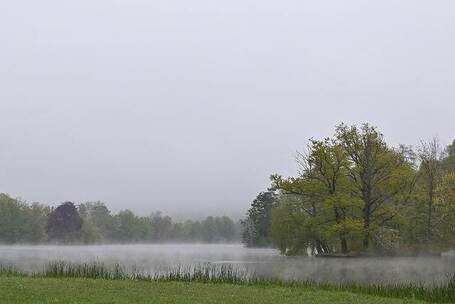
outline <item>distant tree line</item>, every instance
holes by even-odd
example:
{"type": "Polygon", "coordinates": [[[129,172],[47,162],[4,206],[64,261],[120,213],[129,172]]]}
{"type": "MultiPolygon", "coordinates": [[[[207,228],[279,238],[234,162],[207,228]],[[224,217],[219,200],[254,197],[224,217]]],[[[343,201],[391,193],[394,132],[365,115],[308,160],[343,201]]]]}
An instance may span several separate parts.
{"type": "Polygon", "coordinates": [[[77,205],[71,202],[66,202],[54,208],[38,203],[29,204],[17,198],[13,198],[6,194],[0,192],[0,242],[9,244],[16,243],[82,243],[86,244],[97,243],[136,243],[177,242],[203,242],[207,243],[222,242],[234,242],[240,240],[240,226],[227,216],[216,217],[210,216],[201,221],[195,220],[188,220],[181,222],[174,222],[170,217],[157,212],[147,216],[138,216],[129,210],[123,210],[114,215],[103,202],[88,202],[77,205]]]}
{"type": "Polygon", "coordinates": [[[436,138],[420,144],[417,148],[403,146],[393,147],[386,143],[383,135],[372,125],[351,126],[342,124],[337,127],[333,137],[320,140],[311,139],[305,152],[298,153],[297,160],[300,170],[298,176],[285,178],[279,175],[271,175],[272,185],[268,191],[259,194],[248,211],[246,219],[242,221],[243,228],[242,241],[248,246],[276,246],[283,254],[294,255],[302,254],[325,255],[383,254],[413,255],[422,253],[437,254],[455,247],[455,141],[443,150],[436,138]]]}

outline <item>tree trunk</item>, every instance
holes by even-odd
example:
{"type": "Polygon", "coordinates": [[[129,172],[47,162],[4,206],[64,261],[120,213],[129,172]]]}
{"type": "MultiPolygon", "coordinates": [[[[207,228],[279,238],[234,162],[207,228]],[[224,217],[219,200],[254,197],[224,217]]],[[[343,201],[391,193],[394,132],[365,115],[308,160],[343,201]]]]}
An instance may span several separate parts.
{"type": "MultiPolygon", "coordinates": [[[[340,233],[340,240],[341,252],[342,254],[346,254],[348,253],[348,249],[347,242],[345,236],[345,232],[343,231],[341,232],[340,233]]],[[[335,206],[334,211],[336,222],[338,224],[340,224],[342,219],[342,217],[337,206],[336,208],[335,206]]]]}
{"type": "Polygon", "coordinates": [[[347,254],[348,252],[348,248],[347,241],[344,236],[341,239],[341,253],[343,254],[347,254]]]}
{"type": "Polygon", "coordinates": [[[428,206],[428,210],[427,229],[427,236],[426,240],[428,246],[429,245],[431,241],[431,222],[432,218],[433,200],[433,187],[434,186],[430,185],[429,197],[428,206]]]}
{"type": "Polygon", "coordinates": [[[317,254],[323,254],[324,252],[324,250],[323,250],[321,242],[318,240],[316,240],[316,248],[317,254]]]}
{"type": "Polygon", "coordinates": [[[363,244],[363,251],[367,251],[369,247],[370,233],[370,221],[372,204],[371,201],[371,185],[370,178],[368,178],[366,183],[364,184],[363,197],[364,202],[363,215],[364,226],[363,227],[364,231],[363,244]]]}
{"type": "Polygon", "coordinates": [[[364,233],[363,244],[363,248],[365,251],[368,250],[369,246],[370,232],[369,233],[370,225],[370,207],[368,206],[366,206],[364,212],[364,233]]]}

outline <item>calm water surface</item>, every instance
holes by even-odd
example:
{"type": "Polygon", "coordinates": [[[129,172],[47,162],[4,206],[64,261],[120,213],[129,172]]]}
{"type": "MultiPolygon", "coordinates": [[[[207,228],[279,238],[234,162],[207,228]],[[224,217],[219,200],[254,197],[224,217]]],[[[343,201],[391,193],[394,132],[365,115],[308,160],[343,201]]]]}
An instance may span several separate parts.
{"type": "Polygon", "coordinates": [[[40,271],[48,262],[58,260],[73,262],[102,262],[106,264],[120,264],[127,269],[139,269],[144,272],[154,272],[165,271],[170,268],[181,265],[193,265],[206,263],[223,264],[230,264],[260,276],[278,278],[289,280],[298,279],[309,279],[325,281],[342,281],[346,280],[370,282],[419,282],[429,284],[446,281],[450,274],[455,274],[455,256],[440,257],[374,258],[350,258],[346,259],[332,258],[297,257],[283,257],[275,249],[249,249],[237,244],[218,244],[214,245],[200,244],[162,244],[160,245],[107,245],[85,246],[0,246],[0,264],[13,264],[25,271],[40,271]]]}

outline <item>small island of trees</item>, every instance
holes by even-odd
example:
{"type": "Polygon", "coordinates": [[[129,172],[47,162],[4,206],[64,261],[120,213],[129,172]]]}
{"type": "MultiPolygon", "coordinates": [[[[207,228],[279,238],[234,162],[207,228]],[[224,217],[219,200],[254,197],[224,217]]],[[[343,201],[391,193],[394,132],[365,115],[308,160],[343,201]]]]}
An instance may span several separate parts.
{"type": "Polygon", "coordinates": [[[370,125],[352,126],[341,124],[336,129],[333,137],[320,140],[310,139],[306,152],[297,154],[297,160],[300,170],[298,176],[286,178],[276,174],[271,176],[271,188],[259,194],[252,204],[243,223],[243,242],[248,246],[275,246],[285,255],[298,255],[341,256],[379,254],[398,255],[437,254],[455,248],[455,141],[445,149],[441,148],[437,139],[424,142],[416,149],[407,146],[391,147],[377,128],[370,125]]]}

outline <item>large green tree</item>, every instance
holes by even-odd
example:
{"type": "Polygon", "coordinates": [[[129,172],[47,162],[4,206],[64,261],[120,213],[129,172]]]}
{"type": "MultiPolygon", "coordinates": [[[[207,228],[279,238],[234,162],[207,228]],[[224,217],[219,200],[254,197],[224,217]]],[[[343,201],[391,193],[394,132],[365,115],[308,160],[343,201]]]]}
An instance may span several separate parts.
{"type": "Polygon", "coordinates": [[[278,203],[272,212],[272,235],[274,243],[279,244],[280,252],[288,254],[306,254],[308,248],[314,254],[328,254],[333,251],[327,238],[326,228],[328,223],[333,221],[332,214],[328,215],[325,211],[321,203],[322,201],[320,193],[324,190],[320,183],[314,180],[302,176],[295,178],[284,178],[278,175],[271,175],[273,188],[279,190],[279,194],[278,203]],[[280,238],[286,233],[289,235],[284,240],[280,238]]]}
{"type": "Polygon", "coordinates": [[[385,244],[381,239],[382,235],[391,233],[392,227],[387,226],[406,206],[413,187],[415,183],[415,177],[412,159],[409,154],[409,150],[404,148],[395,150],[387,145],[382,134],[374,127],[364,124],[360,127],[341,124],[336,129],[335,138],[344,149],[351,164],[348,168],[348,176],[353,184],[352,191],[354,196],[360,198],[362,202],[363,240],[363,249],[368,251],[373,235],[376,245],[381,246],[385,244]]]}
{"type": "Polygon", "coordinates": [[[327,226],[326,232],[330,238],[335,234],[339,240],[341,253],[348,254],[348,236],[355,225],[351,225],[355,222],[355,213],[352,209],[356,207],[357,201],[350,196],[351,190],[351,185],[347,177],[347,171],[350,164],[346,153],[342,146],[334,140],[326,139],[321,141],[315,140],[311,140],[309,145],[307,154],[300,153],[298,159],[302,169],[301,175],[306,179],[312,181],[312,187],[307,189],[308,192],[313,192],[312,196],[316,203],[320,205],[321,210],[327,226]]]}
{"type": "Polygon", "coordinates": [[[425,215],[426,213],[425,230],[425,242],[427,246],[431,246],[431,242],[433,235],[434,209],[436,190],[443,174],[442,157],[442,150],[436,137],[430,141],[426,142],[422,142],[418,152],[418,158],[420,163],[419,172],[419,185],[422,192],[426,208],[425,215]]]}
{"type": "Polygon", "coordinates": [[[275,187],[281,191],[281,205],[274,213],[273,221],[274,239],[279,238],[277,231],[282,232],[280,214],[285,217],[288,212],[286,227],[291,230],[293,235],[306,240],[304,241],[291,238],[290,252],[305,251],[298,246],[306,246],[315,254],[326,254],[335,251],[346,255],[349,251],[348,242],[361,230],[358,210],[359,200],[352,196],[352,185],[347,175],[350,162],[342,146],[333,139],[316,140],[311,139],[306,153],[299,153],[297,158],[301,169],[299,178],[284,179],[279,176],[272,176],[275,187]],[[337,241],[339,245],[334,245],[337,241]]]}
{"type": "Polygon", "coordinates": [[[434,227],[434,236],[437,242],[435,246],[442,250],[454,249],[455,245],[455,171],[446,173],[441,179],[436,191],[435,207],[434,214],[435,212],[434,227]]]}

